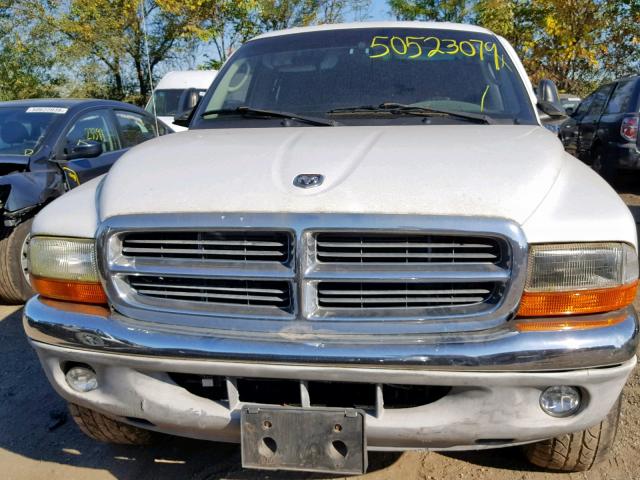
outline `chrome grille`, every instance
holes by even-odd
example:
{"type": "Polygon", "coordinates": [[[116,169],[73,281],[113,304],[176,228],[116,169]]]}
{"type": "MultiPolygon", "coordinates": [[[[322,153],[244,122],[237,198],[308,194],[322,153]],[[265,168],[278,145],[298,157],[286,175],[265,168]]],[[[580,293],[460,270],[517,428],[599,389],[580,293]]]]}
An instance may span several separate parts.
{"type": "Polygon", "coordinates": [[[396,263],[400,264],[415,263],[455,263],[459,264],[480,263],[496,264],[501,261],[499,243],[494,239],[483,237],[472,237],[462,236],[388,233],[318,233],[315,239],[317,260],[326,263],[396,263]]]}
{"type": "Polygon", "coordinates": [[[132,318],[151,322],[184,323],[221,331],[232,330],[239,333],[273,334],[290,340],[297,335],[338,338],[342,335],[387,335],[474,331],[497,327],[513,316],[524,284],[527,246],[521,230],[513,223],[497,219],[441,218],[395,215],[214,214],[168,215],[117,217],[104,222],[99,233],[100,260],[110,300],[116,310],[132,318]]]}
{"type": "Polygon", "coordinates": [[[495,283],[424,283],[352,282],[319,282],[317,287],[318,305],[322,308],[348,308],[371,309],[389,308],[400,309],[413,309],[435,307],[459,307],[475,305],[490,301],[492,296],[498,291],[495,283]]]}
{"type": "Polygon", "coordinates": [[[239,305],[249,307],[275,307],[290,312],[292,308],[291,287],[288,282],[223,279],[200,279],[160,276],[129,276],[126,280],[136,294],[149,297],[186,302],[195,302],[216,305],[239,305]]]}
{"type": "Polygon", "coordinates": [[[192,259],[251,262],[260,261],[272,261],[284,263],[290,260],[291,250],[291,242],[290,235],[284,232],[209,231],[176,232],[164,231],[159,232],[131,233],[124,238],[122,244],[122,253],[129,257],[192,259]]]}

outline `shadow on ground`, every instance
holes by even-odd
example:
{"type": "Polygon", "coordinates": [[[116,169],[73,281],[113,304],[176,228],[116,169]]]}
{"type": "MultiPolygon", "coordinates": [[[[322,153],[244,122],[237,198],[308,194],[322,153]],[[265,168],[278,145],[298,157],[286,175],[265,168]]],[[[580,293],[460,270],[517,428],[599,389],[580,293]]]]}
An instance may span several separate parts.
{"type": "Polygon", "coordinates": [[[452,452],[442,453],[444,456],[470,464],[482,467],[486,467],[517,472],[542,472],[543,470],[529,463],[525,457],[522,448],[518,447],[511,448],[491,449],[486,450],[472,451],[452,452]]]}
{"type": "Polygon", "coordinates": [[[612,186],[619,194],[623,194],[640,195],[640,172],[630,171],[626,172],[621,172],[617,177],[612,186]]]}

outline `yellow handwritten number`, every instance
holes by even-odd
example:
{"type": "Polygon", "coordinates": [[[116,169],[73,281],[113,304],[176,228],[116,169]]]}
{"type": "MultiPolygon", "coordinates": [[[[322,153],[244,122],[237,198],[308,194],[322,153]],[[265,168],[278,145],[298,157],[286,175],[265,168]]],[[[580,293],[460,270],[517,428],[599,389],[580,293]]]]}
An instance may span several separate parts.
{"type": "Polygon", "coordinates": [[[424,37],[418,37],[408,36],[407,38],[406,36],[406,41],[407,49],[412,46],[415,46],[418,52],[414,54],[409,56],[410,59],[414,59],[419,57],[423,55],[423,50],[421,44],[417,41],[420,40],[424,40],[424,37]]]}
{"type": "Polygon", "coordinates": [[[460,52],[464,55],[468,57],[472,57],[476,56],[476,50],[472,43],[469,41],[461,41],[459,44],[460,52]],[[468,50],[466,52],[464,46],[468,46],[468,50]]]}
{"type": "Polygon", "coordinates": [[[433,40],[435,41],[436,46],[428,52],[427,56],[430,58],[437,54],[443,54],[444,52],[440,49],[441,43],[440,39],[436,37],[427,37],[423,42],[423,43],[427,43],[428,41],[433,40]]]}
{"type": "Polygon", "coordinates": [[[452,39],[443,39],[442,41],[446,43],[445,47],[449,49],[448,50],[442,53],[446,53],[450,55],[454,55],[457,54],[460,50],[460,48],[457,41],[452,39]]]}
{"type": "Polygon", "coordinates": [[[384,57],[390,54],[390,50],[389,46],[383,43],[378,43],[379,40],[387,40],[390,38],[386,36],[375,36],[372,40],[370,47],[372,49],[376,47],[383,47],[384,51],[375,55],[370,55],[370,58],[379,58],[384,57]]]}
{"type": "Polygon", "coordinates": [[[500,71],[500,60],[497,45],[493,42],[487,42],[484,47],[485,47],[485,51],[488,53],[492,53],[494,57],[494,63],[496,71],[500,71]]]}
{"type": "Polygon", "coordinates": [[[391,37],[390,44],[392,50],[397,54],[402,56],[407,54],[408,49],[407,45],[404,40],[400,37],[394,36],[395,37],[391,37]],[[399,42],[402,48],[399,50],[397,47],[398,42],[399,42]]]}
{"type": "MultiPolygon", "coordinates": [[[[373,59],[386,57],[393,52],[398,56],[402,57],[406,56],[410,59],[417,59],[426,53],[428,59],[437,55],[456,55],[460,54],[466,57],[477,57],[482,61],[486,59],[494,65],[496,71],[506,68],[512,70],[504,55],[500,54],[497,43],[478,39],[469,39],[460,41],[453,39],[443,39],[433,36],[429,37],[409,36],[405,37],[395,36],[374,36],[371,42],[369,57],[373,59]]],[[[97,135],[98,132],[94,132],[94,136],[101,136],[100,140],[104,140],[104,135],[97,135]]]]}

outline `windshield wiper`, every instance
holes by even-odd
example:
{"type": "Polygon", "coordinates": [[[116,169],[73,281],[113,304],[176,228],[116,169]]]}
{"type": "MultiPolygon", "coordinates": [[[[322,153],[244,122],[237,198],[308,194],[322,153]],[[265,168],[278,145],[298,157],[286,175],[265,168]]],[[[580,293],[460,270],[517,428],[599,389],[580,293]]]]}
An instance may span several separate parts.
{"type": "Polygon", "coordinates": [[[328,112],[328,114],[373,113],[388,113],[394,115],[402,115],[431,116],[436,115],[449,116],[463,119],[485,124],[494,124],[495,122],[490,116],[483,114],[477,114],[469,112],[451,111],[418,106],[387,102],[377,106],[367,105],[334,109],[328,112]]]}
{"type": "Polygon", "coordinates": [[[339,122],[318,117],[307,116],[289,112],[262,109],[258,109],[246,106],[241,106],[234,109],[223,109],[207,110],[200,115],[201,118],[210,115],[235,115],[280,118],[290,119],[318,126],[338,126],[339,122]]]}

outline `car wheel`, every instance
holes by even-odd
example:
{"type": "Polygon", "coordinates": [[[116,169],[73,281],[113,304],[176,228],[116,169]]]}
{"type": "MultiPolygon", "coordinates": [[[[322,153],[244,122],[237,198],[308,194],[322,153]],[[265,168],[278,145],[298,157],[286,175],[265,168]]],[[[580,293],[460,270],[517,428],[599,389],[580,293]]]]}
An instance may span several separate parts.
{"type": "Polygon", "coordinates": [[[146,445],[152,443],[154,436],[153,432],[120,422],[95,411],[75,404],[69,403],[69,410],[75,422],[84,434],[97,441],[116,444],[139,445],[146,445]]]}
{"type": "Polygon", "coordinates": [[[29,282],[28,269],[28,259],[27,259],[31,228],[33,219],[29,219],[15,227],[0,227],[0,302],[7,304],[18,304],[23,303],[35,294],[29,282]]]}
{"type": "Polygon", "coordinates": [[[533,444],[524,446],[527,459],[533,464],[546,469],[570,472],[574,472],[590,470],[593,466],[605,459],[613,447],[616,437],[621,411],[621,396],[604,420],[595,426],[577,433],[567,434],[533,444]]]}

